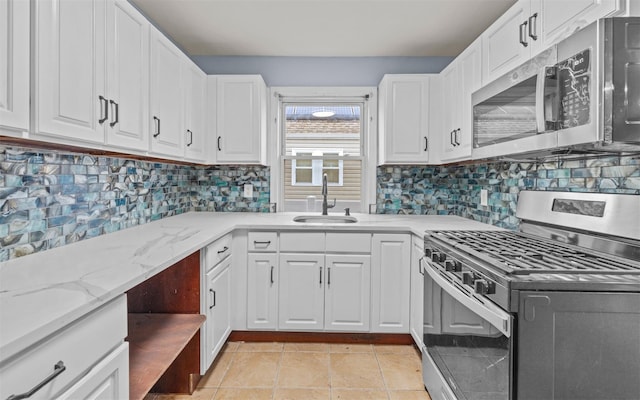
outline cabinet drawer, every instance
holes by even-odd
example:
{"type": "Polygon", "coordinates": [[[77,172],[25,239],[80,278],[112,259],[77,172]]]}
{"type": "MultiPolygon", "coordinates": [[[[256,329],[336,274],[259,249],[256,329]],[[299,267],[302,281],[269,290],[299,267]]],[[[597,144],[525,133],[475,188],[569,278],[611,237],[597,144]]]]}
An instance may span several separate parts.
{"type": "Polygon", "coordinates": [[[326,233],[326,252],[338,252],[361,253],[371,253],[371,234],[365,233],[326,233]]]}
{"type": "Polygon", "coordinates": [[[207,246],[205,250],[205,256],[206,260],[205,265],[207,271],[221,261],[227,257],[231,254],[232,240],[232,234],[228,234],[223,237],[215,241],[207,246]]]}
{"type": "Polygon", "coordinates": [[[122,343],[127,334],[127,311],[126,296],[124,295],[81,318],[5,364],[0,369],[0,398],[5,399],[11,395],[17,395],[28,391],[54,373],[54,366],[61,361],[66,369],[35,393],[31,398],[38,399],[48,399],[57,397],[63,389],[68,387],[80,378],[105,356],[122,343]]]}
{"type": "Polygon", "coordinates": [[[277,232],[248,232],[248,251],[259,252],[273,252],[277,251],[277,232]]]}
{"type": "Polygon", "coordinates": [[[280,252],[325,252],[325,232],[280,232],[280,252]]]}

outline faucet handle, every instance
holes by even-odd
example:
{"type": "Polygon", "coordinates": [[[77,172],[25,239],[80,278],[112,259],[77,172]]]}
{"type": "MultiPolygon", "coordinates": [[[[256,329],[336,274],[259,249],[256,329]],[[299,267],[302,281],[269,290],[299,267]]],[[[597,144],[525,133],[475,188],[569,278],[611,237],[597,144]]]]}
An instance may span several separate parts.
{"type": "Polygon", "coordinates": [[[346,208],[344,209],[345,213],[345,216],[350,216],[350,208],[346,208]]]}

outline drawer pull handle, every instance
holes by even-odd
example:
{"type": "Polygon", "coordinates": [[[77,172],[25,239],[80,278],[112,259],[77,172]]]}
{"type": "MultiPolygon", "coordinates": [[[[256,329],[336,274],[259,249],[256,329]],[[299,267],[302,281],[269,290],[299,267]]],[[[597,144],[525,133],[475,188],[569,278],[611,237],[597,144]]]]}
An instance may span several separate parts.
{"type": "Polygon", "coordinates": [[[217,251],[217,254],[220,254],[225,252],[229,249],[228,248],[227,246],[224,246],[222,250],[217,251]]]}
{"type": "Polygon", "coordinates": [[[7,398],[7,400],[16,400],[29,398],[42,388],[53,380],[59,375],[66,370],[66,366],[64,365],[63,361],[58,361],[54,366],[54,372],[47,377],[41,382],[35,386],[27,392],[20,394],[16,395],[12,395],[7,398]]]}
{"type": "Polygon", "coordinates": [[[267,246],[271,244],[271,243],[270,239],[269,241],[254,241],[254,245],[265,245],[267,246]]]}

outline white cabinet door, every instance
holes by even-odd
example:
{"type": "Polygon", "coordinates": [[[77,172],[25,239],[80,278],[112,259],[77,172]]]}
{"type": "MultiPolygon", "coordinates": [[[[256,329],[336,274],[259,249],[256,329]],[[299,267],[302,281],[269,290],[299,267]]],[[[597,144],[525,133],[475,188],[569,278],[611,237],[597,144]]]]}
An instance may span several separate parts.
{"type": "Polygon", "coordinates": [[[260,75],[221,75],[216,77],[217,84],[216,91],[216,130],[217,136],[214,145],[216,152],[216,163],[249,164],[266,164],[266,86],[260,75]]]}
{"type": "Polygon", "coordinates": [[[29,131],[29,83],[30,57],[29,53],[30,45],[30,15],[29,2],[21,0],[0,0],[0,41],[0,132],[11,134],[19,134],[14,131],[29,131]],[[9,131],[4,131],[5,127],[9,131]]]}
{"type": "Polygon", "coordinates": [[[421,263],[424,253],[424,246],[421,238],[414,238],[412,243],[411,268],[410,276],[411,274],[410,291],[411,295],[410,330],[412,337],[420,350],[423,346],[423,327],[424,295],[424,275],[421,263]]]}
{"type": "Polygon", "coordinates": [[[148,134],[149,96],[149,23],[127,0],[108,0],[107,5],[107,95],[109,103],[109,115],[106,139],[107,144],[127,149],[147,151],[149,144],[148,134]]]}
{"type": "Polygon", "coordinates": [[[206,96],[206,76],[203,71],[190,60],[185,59],[183,63],[184,98],[184,122],[183,126],[185,157],[190,160],[203,162],[206,158],[206,145],[205,118],[206,96]]]}
{"type": "Polygon", "coordinates": [[[369,331],[370,307],[370,290],[371,286],[370,275],[370,255],[326,255],[325,313],[324,329],[328,331],[369,331]]]}
{"type": "Polygon", "coordinates": [[[445,113],[446,121],[450,121],[443,131],[443,153],[441,157],[441,161],[449,161],[470,159],[471,155],[473,135],[473,116],[472,93],[480,88],[482,79],[481,74],[482,67],[481,62],[482,54],[481,50],[482,46],[481,40],[477,40],[458,56],[447,70],[443,72],[444,105],[448,108],[445,113]]]}
{"type": "Polygon", "coordinates": [[[105,85],[105,13],[106,3],[101,0],[51,0],[35,2],[35,83],[35,123],[34,130],[40,135],[52,136],[86,143],[104,143],[105,125],[107,121],[108,103],[105,85]]]}
{"type": "Polygon", "coordinates": [[[247,289],[248,294],[247,303],[247,329],[275,330],[277,327],[278,295],[278,273],[277,264],[278,258],[277,254],[271,253],[249,253],[248,258],[247,289]]]}
{"type": "Polygon", "coordinates": [[[206,358],[207,366],[210,366],[225,342],[231,331],[230,321],[231,315],[230,303],[231,289],[230,268],[232,257],[228,257],[206,274],[206,294],[207,298],[206,323],[206,350],[207,348],[206,358]]]}
{"type": "Polygon", "coordinates": [[[429,75],[419,74],[415,75],[385,75],[379,86],[379,142],[380,146],[378,164],[409,163],[418,163],[423,164],[428,161],[429,95],[429,75]]]}
{"type": "Polygon", "coordinates": [[[178,48],[156,29],[152,27],[151,31],[150,60],[150,120],[151,148],[152,152],[169,156],[180,157],[184,154],[183,146],[182,119],[182,101],[181,64],[184,56],[178,48]]]}
{"type": "Polygon", "coordinates": [[[371,332],[409,333],[410,301],[410,255],[411,247],[409,234],[374,234],[372,245],[372,320],[371,332]]]}
{"type": "Polygon", "coordinates": [[[531,20],[534,24],[532,33],[539,38],[535,41],[536,46],[532,55],[547,48],[553,44],[569,36],[578,29],[583,27],[596,20],[611,14],[620,9],[620,5],[618,0],[532,0],[531,4],[531,15],[535,17],[531,20]]]}
{"type": "Polygon", "coordinates": [[[281,253],[279,257],[279,329],[288,330],[322,330],[324,319],[324,254],[287,254],[281,253]]]}
{"type": "Polygon", "coordinates": [[[108,355],[96,365],[90,369],[88,373],[79,381],[61,395],[56,399],[63,400],[102,400],[125,399],[129,399],[129,349],[128,342],[124,342],[115,350],[108,355]]]}
{"type": "Polygon", "coordinates": [[[498,77],[508,72],[513,68],[528,60],[530,56],[530,39],[528,35],[528,19],[530,15],[530,5],[528,0],[519,0],[482,34],[482,81],[484,85],[498,77]]]}

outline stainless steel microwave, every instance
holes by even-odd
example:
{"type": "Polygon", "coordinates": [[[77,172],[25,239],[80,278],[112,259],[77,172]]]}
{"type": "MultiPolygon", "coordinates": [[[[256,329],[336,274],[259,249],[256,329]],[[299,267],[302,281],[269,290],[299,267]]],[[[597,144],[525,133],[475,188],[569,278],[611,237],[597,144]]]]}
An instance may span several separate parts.
{"type": "Polygon", "coordinates": [[[588,149],[618,151],[640,151],[640,18],[605,18],[591,24],[543,52],[524,64],[473,93],[473,159],[561,149],[588,149]]]}

